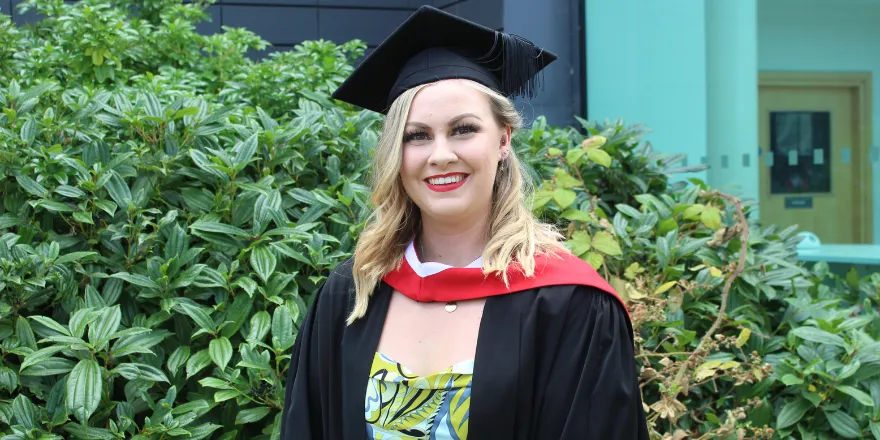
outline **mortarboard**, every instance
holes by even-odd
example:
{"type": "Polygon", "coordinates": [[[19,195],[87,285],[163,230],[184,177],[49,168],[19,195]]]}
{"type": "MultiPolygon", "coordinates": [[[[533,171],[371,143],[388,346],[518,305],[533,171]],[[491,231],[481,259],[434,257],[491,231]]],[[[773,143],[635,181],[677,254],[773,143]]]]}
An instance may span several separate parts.
{"type": "Polygon", "coordinates": [[[533,97],[538,80],[537,74],[557,58],[555,54],[537,47],[529,41],[518,36],[501,32],[461,18],[430,6],[422,6],[403,23],[370,54],[359,65],[334,93],[331,97],[380,113],[385,114],[393,101],[407,89],[425,83],[454,78],[474,80],[508,97],[533,97]]]}

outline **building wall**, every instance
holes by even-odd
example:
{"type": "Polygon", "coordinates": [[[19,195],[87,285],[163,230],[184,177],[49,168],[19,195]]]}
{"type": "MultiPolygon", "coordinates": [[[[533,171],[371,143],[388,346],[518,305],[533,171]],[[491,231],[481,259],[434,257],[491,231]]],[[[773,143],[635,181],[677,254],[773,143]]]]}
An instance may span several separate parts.
{"type": "MultiPolygon", "coordinates": [[[[874,146],[880,146],[880,24],[880,3],[869,0],[774,0],[758,2],[759,55],[758,62],[760,70],[861,72],[871,72],[873,77],[872,128],[874,146]]],[[[880,164],[875,162],[873,168],[873,194],[874,242],[880,244],[880,164]]]]}
{"type": "MultiPolygon", "coordinates": [[[[685,0],[665,0],[661,2],[637,0],[586,0],[586,43],[587,113],[590,120],[623,119],[628,124],[639,123],[644,124],[653,131],[646,138],[658,152],[673,154],[687,154],[688,165],[700,164],[707,157],[707,111],[705,10],[703,1],[685,0]]],[[[697,173],[686,176],[706,179],[706,173],[697,173]]]]}
{"type": "MultiPolygon", "coordinates": [[[[550,124],[559,126],[570,125],[580,126],[573,116],[585,117],[582,73],[585,66],[582,56],[583,44],[580,27],[582,23],[578,16],[583,0],[542,0],[542,7],[535,7],[535,0],[504,0],[503,21],[505,32],[519,35],[556,54],[559,58],[549,65],[541,74],[541,83],[534,98],[528,101],[520,100],[516,104],[528,122],[541,115],[545,116],[550,124]]],[[[490,2],[494,0],[479,0],[483,2],[490,2]]]]}

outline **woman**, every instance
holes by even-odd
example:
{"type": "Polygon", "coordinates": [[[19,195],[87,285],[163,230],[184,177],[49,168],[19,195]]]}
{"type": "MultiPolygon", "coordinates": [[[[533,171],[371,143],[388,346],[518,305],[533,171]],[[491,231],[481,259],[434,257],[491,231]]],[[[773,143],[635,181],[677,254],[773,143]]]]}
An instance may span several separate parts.
{"type": "Polygon", "coordinates": [[[322,287],[302,325],[291,358],[282,423],[282,439],[648,439],[634,361],[631,326],[626,309],[609,285],[587,264],[568,253],[553,229],[536,221],[525,202],[524,180],[510,138],[522,122],[508,97],[533,94],[537,73],[557,57],[526,41],[485,28],[430,7],[422,7],[377,48],[336,91],[333,97],[387,115],[374,160],[373,213],[351,259],[336,268],[322,287]]]}

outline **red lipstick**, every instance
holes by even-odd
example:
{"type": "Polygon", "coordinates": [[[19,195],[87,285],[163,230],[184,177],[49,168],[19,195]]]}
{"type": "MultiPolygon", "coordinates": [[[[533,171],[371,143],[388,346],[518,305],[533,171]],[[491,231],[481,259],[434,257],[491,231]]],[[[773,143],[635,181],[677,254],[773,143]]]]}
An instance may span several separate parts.
{"type": "Polygon", "coordinates": [[[469,175],[462,173],[450,173],[448,174],[432,176],[424,180],[429,189],[436,192],[447,192],[452,191],[459,188],[464,185],[469,175]],[[448,177],[456,176],[461,174],[462,180],[454,183],[437,185],[430,183],[429,179],[448,177]]]}

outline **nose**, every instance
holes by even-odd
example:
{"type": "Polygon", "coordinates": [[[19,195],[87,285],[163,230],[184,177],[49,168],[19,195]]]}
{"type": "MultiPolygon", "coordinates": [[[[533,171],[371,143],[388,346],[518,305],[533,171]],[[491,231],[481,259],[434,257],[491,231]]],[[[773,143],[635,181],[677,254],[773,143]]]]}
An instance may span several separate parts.
{"type": "Polygon", "coordinates": [[[457,162],[458,158],[457,156],[451,147],[449,141],[444,137],[439,137],[438,135],[433,144],[433,149],[429,161],[430,164],[441,168],[444,168],[453,163],[457,162]]]}

